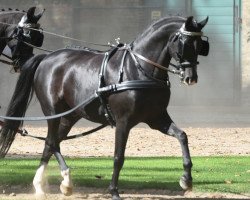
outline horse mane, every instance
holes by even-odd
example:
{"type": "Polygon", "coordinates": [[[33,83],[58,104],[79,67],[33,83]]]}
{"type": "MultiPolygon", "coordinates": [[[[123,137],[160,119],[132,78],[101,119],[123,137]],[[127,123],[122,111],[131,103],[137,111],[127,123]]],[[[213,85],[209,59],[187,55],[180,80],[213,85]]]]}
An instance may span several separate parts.
{"type": "Polygon", "coordinates": [[[69,45],[71,46],[66,46],[65,49],[81,50],[83,50],[89,52],[98,54],[102,54],[104,53],[112,50],[112,46],[110,49],[104,50],[99,50],[88,47],[77,45],[78,46],[74,45],[69,45]]]}
{"type": "Polygon", "coordinates": [[[182,22],[184,23],[186,19],[185,17],[179,16],[169,16],[165,17],[153,22],[149,27],[149,29],[154,28],[152,29],[156,30],[160,27],[168,23],[178,22],[182,22]]]}
{"type": "Polygon", "coordinates": [[[161,27],[166,24],[176,23],[181,22],[179,23],[184,23],[186,19],[185,17],[179,16],[167,16],[165,17],[164,17],[156,21],[155,21],[148,26],[142,33],[142,34],[138,36],[135,40],[139,40],[144,37],[150,33],[152,33],[159,29],[161,27]]]}
{"type": "Polygon", "coordinates": [[[7,9],[2,8],[0,11],[0,12],[9,13],[27,13],[27,11],[23,10],[9,8],[7,9]]]}

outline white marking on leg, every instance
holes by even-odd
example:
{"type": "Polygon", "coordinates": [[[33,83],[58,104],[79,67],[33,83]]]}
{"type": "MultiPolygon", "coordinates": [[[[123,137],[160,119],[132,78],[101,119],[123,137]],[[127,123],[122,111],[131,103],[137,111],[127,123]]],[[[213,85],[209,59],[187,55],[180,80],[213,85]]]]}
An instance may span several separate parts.
{"type": "Polygon", "coordinates": [[[64,179],[62,182],[63,185],[67,187],[72,187],[73,186],[71,178],[70,169],[69,168],[66,170],[61,171],[61,174],[64,179]]]}
{"type": "Polygon", "coordinates": [[[44,183],[44,173],[47,167],[47,164],[44,164],[40,166],[37,170],[33,180],[33,184],[35,189],[36,195],[45,195],[45,193],[43,189],[44,183]]]}
{"type": "Polygon", "coordinates": [[[72,182],[70,171],[69,167],[67,170],[65,170],[61,171],[61,174],[63,178],[63,182],[62,180],[61,185],[60,187],[61,191],[64,195],[68,196],[72,194],[73,183],[72,182]]]}

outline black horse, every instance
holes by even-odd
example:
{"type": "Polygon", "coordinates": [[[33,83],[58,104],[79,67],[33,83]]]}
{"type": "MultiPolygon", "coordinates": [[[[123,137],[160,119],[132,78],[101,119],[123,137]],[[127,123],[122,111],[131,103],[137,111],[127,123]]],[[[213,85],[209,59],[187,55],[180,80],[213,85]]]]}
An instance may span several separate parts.
{"type": "MultiPolygon", "coordinates": [[[[142,122],[147,124],[153,129],[158,130],[163,133],[177,138],[181,146],[183,159],[184,173],[180,180],[180,186],[185,190],[192,188],[192,179],[191,172],[192,164],[188,146],[188,141],[186,133],[177,127],[166,110],[170,99],[170,85],[168,77],[168,68],[172,57],[179,63],[178,69],[182,82],[188,85],[196,84],[198,79],[197,73],[198,55],[208,55],[208,41],[203,40],[202,28],[206,25],[208,18],[198,23],[191,17],[186,18],[178,17],[168,17],[155,22],[129,45],[121,45],[106,52],[101,52],[93,50],[79,50],[67,49],[59,50],[48,55],[39,55],[34,57],[26,63],[17,83],[16,89],[8,110],[8,116],[23,117],[25,113],[33,88],[41,105],[42,110],[46,116],[50,116],[67,111],[78,106],[72,113],[61,117],[48,120],[48,133],[39,169],[37,171],[33,182],[37,194],[44,195],[43,184],[43,175],[50,158],[54,154],[59,163],[63,180],[60,189],[66,195],[70,195],[72,191],[72,182],[70,176],[70,171],[60,152],[60,142],[66,138],[71,128],[79,119],[83,118],[106,125],[110,124],[116,127],[115,136],[114,169],[109,190],[113,199],[120,199],[118,191],[118,180],[120,171],[123,165],[126,145],[130,129],[142,122]]],[[[0,155],[4,157],[14,139],[15,134],[9,134],[18,128],[21,122],[7,120],[1,131],[0,146],[0,155]]]]}
{"type": "Polygon", "coordinates": [[[42,46],[44,36],[43,36],[42,32],[33,29],[40,29],[40,25],[41,24],[37,23],[43,14],[44,10],[35,15],[36,7],[30,7],[27,12],[23,11],[8,9],[10,10],[2,10],[0,13],[0,54],[1,56],[7,44],[11,51],[11,56],[7,56],[13,60],[14,68],[16,71],[20,69],[23,64],[33,55],[33,47],[26,44],[30,44],[38,47],[42,46]]]}

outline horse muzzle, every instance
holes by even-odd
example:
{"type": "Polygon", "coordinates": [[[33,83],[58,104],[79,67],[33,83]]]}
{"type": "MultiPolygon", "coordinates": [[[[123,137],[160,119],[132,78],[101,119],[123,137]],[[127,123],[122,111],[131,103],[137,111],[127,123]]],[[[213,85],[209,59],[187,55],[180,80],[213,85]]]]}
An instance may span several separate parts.
{"type": "Polygon", "coordinates": [[[182,65],[181,63],[182,68],[181,69],[180,78],[181,76],[181,82],[185,84],[186,85],[190,85],[188,86],[196,84],[198,81],[197,69],[197,65],[198,63],[194,65],[193,65],[190,63],[186,62],[182,65]]]}
{"type": "Polygon", "coordinates": [[[197,79],[198,78],[193,78],[188,76],[184,78],[183,83],[186,85],[190,86],[196,84],[198,82],[197,79]]]}

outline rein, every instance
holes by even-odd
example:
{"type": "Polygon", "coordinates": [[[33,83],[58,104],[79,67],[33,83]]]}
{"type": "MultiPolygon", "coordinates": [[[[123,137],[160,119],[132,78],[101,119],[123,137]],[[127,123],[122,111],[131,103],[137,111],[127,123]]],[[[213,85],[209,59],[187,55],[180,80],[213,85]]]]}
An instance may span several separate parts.
{"type": "MultiPolygon", "coordinates": [[[[28,23],[27,25],[23,27],[23,28],[36,31],[42,32],[47,34],[50,35],[56,36],[62,38],[71,40],[84,43],[87,44],[98,46],[108,47],[112,47],[112,45],[110,44],[101,44],[90,42],[83,40],[77,39],[70,37],[58,34],[51,32],[43,30],[45,29],[40,29],[32,28],[28,23]]],[[[8,23],[0,22],[0,24],[9,25],[11,26],[12,25],[18,26],[18,24],[12,24],[8,23]]],[[[43,50],[45,49],[41,49],[39,50],[43,50]]],[[[49,50],[48,50],[49,52],[51,51],[49,50]]],[[[46,49],[45,51],[47,51],[46,49]]]]}
{"type": "MultiPolygon", "coordinates": [[[[92,45],[104,47],[113,47],[115,46],[109,43],[107,44],[102,44],[90,42],[88,42],[84,40],[77,39],[70,37],[54,33],[50,32],[40,28],[41,29],[33,28],[34,26],[31,24],[24,24],[26,25],[22,26],[23,28],[35,31],[38,31],[44,33],[62,38],[87,44],[92,45]]],[[[27,42],[23,41],[22,42],[26,44],[26,45],[39,50],[47,52],[53,52],[53,50],[49,50],[44,48],[38,47],[27,42]]],[[[17,26],[20,24],[13,24],[2,22],[0,22],[0,24],[2,24],[12,26],[17,26]]],[[[3,39],[14,39],[11,37],[7,37],[3,39]]],[[[9,63],[10,65],[12,64],[10,63],[9,63]]],[[[1,59],[0,61],[1,63],[1,59]]],[[[5,63],[4,61],[3,63],[5,63]]],[[[39,25],[38,26],[39,28],[39,25]]]]}
{"type": "MultiPolygon", "coordinates": [[[[5,61],[7,60],[0,59],[0,62],[5,63],[3,64],[13,65],[13,62],[5,61]]],[[[2,55],[9,59],[10,61],[11,59],[12,58],[7,55],[3,53],[0,54],[2,55]]]]}
{"type": "Polygon", "coordinates": [[[49,120],[62,117],[71,113],[78,109],[79,107],[84,106],[91,102],[92,100],[96,98],[96,94],[93,94],[93,95],[73,108],[65,112],[58,114],[49,116],[35,117],[16,117],[0,116],[1,119],[16,121],[38,121],[49,120]]]}
{"type": "MultiPolygon", "coordinates": [[[[64,138],[62,139],[65,140],[73,139],[85,136],[102,129],[102,128],[106,128],[104,127],[108,126],[103,124],[99,126],[88,131],[77,134],[71,135],[64,138]]],[[[47,139],[45,137],[41,137],[32,135],[29,135],[26,129],[18,129],[15,131],[21,135],[21,136],[34,138],[36,139],[43,140],[43,141],[47,139]]],[[[0,126],[4,126],[4,122],[2,121],[0,121],[0,126]]]]}
{"type": "Polygon", "coordinates": [[[171,63],[169,63],[169,65],[174,67],[178,70],[173,69],[169,69],[169,68],[159,64],[160,63],[157,63],[145,57],[140,54],[137,53],[130,48],[128,48],[128,50],[130,53],[134,61],[137,63],[137,60],[133,58],[135,56],[144,61],[162,70],[169,72],[173,74],[177,74],[177,75],[181,76],[183,75],[183,71],[178,69],[182,66],[179,64],[180,65],[175,65],[171,63]]]}
{"type": "MultiPolygon", "coordinates": [[[[53,51],[54,50],[49,50],[44,48],[38,47],[27,42],[21,40],[21,42],[22,42],[28,46],[39,50],[52,53],[53,51]]],[[[15,39],[16,39],[16,38],[15,37],[15,39]]]]}
{"type": "MultiPolygon", "coordinates": [[[[47,34],[50,35],[56,36],[61,38],[68,39],[70,40],[79,42],[92,45],[99,46],[108,47],[112,47],[112,45],[108,44],[102,44],[90,42],[87,41],[74,38],[62,35],[47,31],[44,31],[44,29],[42,29],[42,32],[47,34]]],[[[28,29],[36,31],[40,31],[39,30],[32,28],[26,28],[28,29]]]]}

